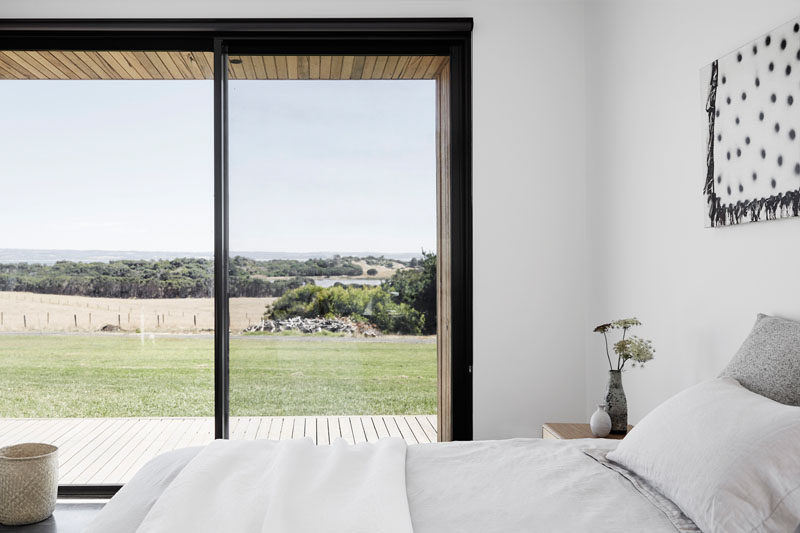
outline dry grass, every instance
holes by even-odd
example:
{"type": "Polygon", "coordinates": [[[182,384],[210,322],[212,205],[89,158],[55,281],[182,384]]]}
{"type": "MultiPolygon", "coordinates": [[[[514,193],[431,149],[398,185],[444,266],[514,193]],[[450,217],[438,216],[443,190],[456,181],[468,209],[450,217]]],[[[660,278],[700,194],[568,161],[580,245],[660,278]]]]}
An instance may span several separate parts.
{"type": "Polygon", "coordinates": [[[380,279],[389,279],[397,271],[407,269],[400,263],[394,263],[395,268],[391,268],[381,265],[368,265],[365,260],[355,261],[354,263],[362,267],[364,274],[361,278],[380,279]],[[375,269],[379,272],[374,276],[370,276],[365,273],[370,269],[375,269]]]}
{"type": "MultiPolygon", "coordinates": [[[[0,311],[2,315],[0,331],[7,332],[94,332],[106,325],[119,325],[123,330],[130,331],[142,330],[155,333],[213,332],[214,324],[214,302],[212,298],[158,299],[124,299],[66,296],[0,291],[0,311]]],[[[274,302],[277,298],[231,298],[230,303],[231,330],[237,332],[260,320],[267,304],[274,302]]]]}
{"type": "MultiPolygon", "coordinates": [[[[212,298],[161,299],[126,299],[55,295],[0,291],[0,332],[95,332],[107,325],[118,326],[125,331],[140,331],[160,333],[212,332],[214,327],[214,302],[212,298]]],[[[278,298],[230,298],[231,331],[238,332],[261,319],[267,305],[273,303],[278,298]]],[[[394,269],[379,265],[367,265],[365,260],[354,262],[363,268],[364,275],[359,277],[333,276],[329,279],[389,279],[395,272],[407,268],[397,262],[394,269]],[[371,268],[375,268],[379,273],[373,277],[365,274],[371,268]]],[[[264,278],[271,280],[285,278],[264,278]]]]}

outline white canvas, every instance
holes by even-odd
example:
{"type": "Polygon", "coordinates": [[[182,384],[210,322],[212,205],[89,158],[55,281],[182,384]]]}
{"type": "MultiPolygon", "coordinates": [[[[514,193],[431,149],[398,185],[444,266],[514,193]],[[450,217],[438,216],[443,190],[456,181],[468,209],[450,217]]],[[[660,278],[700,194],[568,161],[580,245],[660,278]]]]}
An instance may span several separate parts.
{"type": "Polygon", "coordinates": [[[786,217],[797,216],[800,205],[800,18],[787,23],[719,59],[704,69],[702,74],[705,90],[706,113],[708,117],[706,176],[704,191],[706,196],[706,226],[719,226],[786,217]]]}

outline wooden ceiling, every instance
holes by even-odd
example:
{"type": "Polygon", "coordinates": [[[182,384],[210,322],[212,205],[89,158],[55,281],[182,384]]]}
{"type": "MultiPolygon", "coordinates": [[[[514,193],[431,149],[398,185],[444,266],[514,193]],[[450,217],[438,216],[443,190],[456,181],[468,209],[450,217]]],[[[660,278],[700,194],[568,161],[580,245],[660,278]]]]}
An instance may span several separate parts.
{"type": "Polygon", "coordinates": [[[209,52],[180,52],[126,51],[120,52],[104,51],[4,51],[0,53],[0,79],[101,80],[176,80],[213,79],[213,54],[209,52]]]}
{"type": "Polygon", "coordinates": [[[230,56],[230,78],[239,80],[250,79],[308,80],[340,80],[435,79],[447,61],[445,56],[230,56]]]}
{"type": "MultiPolygon", "coordinates": [[[[0,51],[0,79],[104,80],[213,80],[213,54],[209,52],[93,51],[0,51]]],[[[344,80],[435,79],[447,63],[446,56],[229,56],[229,78],[236,80],[344,80]]]]}

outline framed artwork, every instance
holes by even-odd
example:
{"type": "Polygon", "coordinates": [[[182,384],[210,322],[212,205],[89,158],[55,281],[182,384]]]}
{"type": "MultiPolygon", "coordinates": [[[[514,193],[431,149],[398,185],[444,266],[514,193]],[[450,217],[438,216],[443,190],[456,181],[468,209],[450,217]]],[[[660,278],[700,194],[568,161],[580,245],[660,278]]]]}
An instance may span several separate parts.
{"type": "Polygon", "coordinates": [[[800,213],[800,18],[785,24],[713,62],[702,70],[707,129],[704,133],[707,139],[705,185],[703,190],[706,200],[706,227],[715,227],[789,217],[797,217],[800,213]]]}

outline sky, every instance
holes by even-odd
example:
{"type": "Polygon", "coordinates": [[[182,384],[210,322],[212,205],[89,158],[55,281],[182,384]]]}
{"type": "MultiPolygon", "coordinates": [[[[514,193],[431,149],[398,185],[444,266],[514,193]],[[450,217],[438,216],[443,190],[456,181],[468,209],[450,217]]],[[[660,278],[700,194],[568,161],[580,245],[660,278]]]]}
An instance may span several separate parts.
{"type": "MultiPolygon", "coordinates": [[[[5,230],[0,237],[0,248],[171,251],[204,252],[213,250],[213,86],[211,81],[0,81],[0,223],[5,230]]],[[[435,174],[435,89],[433,81],[232,81],[230,88],[230,250],[238,251],[303,252],[327,251],[414,252],[436,249],[435,174]]]]}

